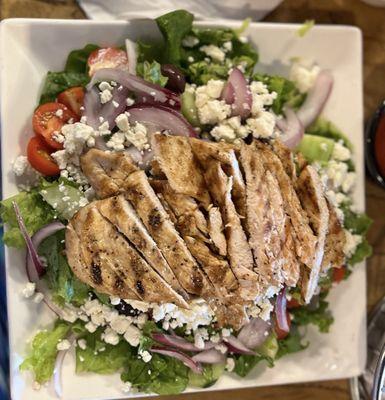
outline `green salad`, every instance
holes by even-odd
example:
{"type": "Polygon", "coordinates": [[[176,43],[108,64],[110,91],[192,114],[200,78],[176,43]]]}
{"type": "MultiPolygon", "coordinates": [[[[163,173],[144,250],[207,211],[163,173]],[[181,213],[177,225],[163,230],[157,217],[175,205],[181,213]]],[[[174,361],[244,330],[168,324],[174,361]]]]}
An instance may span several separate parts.
{"type": "MultiPolygon", "coordinates": [[[[3,239],[7,246],[29,251],[23,295],[27,301],[45,302],[57,320],[36,334],[19,369],[32,371],[37,388],[59,373],[62,358],[71,347],[76,347],[76,373],[120,374],[123,392],[179,394],[189,386],[203,388],[213,385],[224,374],[235,374],[244,379],[258,363],[272,369],[282,356],[307,349],[306,326],[312,324],[326,335],[334,319],[326,297],[332,287],[349,276],[354,266],[372,254],[366,236],[372,220],[355,208],[352,196],[356,179],[352,144],[336,125],[320,115],[330,91],[332,75],[317,65],[294,60],[289,76],[270,75],[259,70],[257,44],[247,38],[248,20],[237,29],[195,27],[193,14],[179,9],[155,19],[161,33],[158,42],[139,41],[113,44],[107,48],[93,43],[70,52],[61,71],[47,71],[33,116],[34,132],[23,155],[14,160],[13,169],[20,193],[1,202],[1,218],[6,228],[3,239]],[[220,150],[233,157],[230,164],[222,164],[221,170],[233,187],[229,192],[231,206],[237,208],[230,222],[230,205],[215,195],[216,179],[207,189],[208,203],[199,192],[176,193],[195,205],[208,229],[198,228],[199,234],[185,234],[188,211],[177,213],[171,201],[157,192],[161,207],[169,214],[167,225],[178,240],[185,241],[192,261],[208,282],[213,280],[200,259],[203,250],[195,254],[187,239],[191,237],[226,267],[236,284],[242,286],[249,278],[239,279],[232,239],[236,225],[254,263],[247,274],[260,283],[263,290],[238,306],[242,322],[231,321],[229,305],[219,295],[195,294],[183,283],[162,245],[163,238],[155,238],[133,199],[125,198],[136,216],[130,220],[150,242],[159,247],[159,255],[173,276],[171,282],[138,250],[140,261],[179,302],[154,300],[147,295],[141,284],[150,285],[148,278],[126,289],[133,297],[120,295],[118,281],[109,289],[104,273],[106,255],[90,262],[91,274],[88,278],[79,266],[88,257],[96,257],[91,247],[101,239],[98,235],[74,257],[74,242],[69,240],[69,230],[76,231],[82,213],[110,196],[125,196],[123,189],[127,173],[121,157],[133,163],[133,170],[154,187],[168,181],[172,188],[171,173],[189,175],[193,185],[195,171],[184,171],[184,165],[168,170],[157,157],[156,137],[161,132],[166,141],[178,136],[197,144],[218,146],[218,154],[201,161],[201,155],[194,153],[206,180],[212,158],[221,166],[220,150]],[[274,238],[274,231],[266,221],[268,214],[281,231],[278,253],[264,240],[254,247],[251,217],[257,208],[250,205],[253,194],[269,196],[264,205],[267,211],[261,217],[274,238]],[[252,148],[275,190],[265,190],[249,177],[242,151],[252,148]],[[222,252],[210,231],[214,208],[225,225],[217,232],[227,243],[222,252]],[[306,250],[297,245],[307,236],[314,239],[315,253],[306,259],[306,250]],[[85,168],[85,156],[97,154],[97,168],[85,168]],[[247,218],[241,211],[242,183],[245,191],[247,218]],[[310,197],[318,205],[312,214],[306,201],[310,197]],[[274,194],[279,193],[279,207],[274,209],[274,194]],[[275,264],[273,276],[263,274],[275,264]],[[218,302],[227,310],[220,316],[218,302]],[[284,206],[290,197],[295,205],[284,206]],[[317,189],[305,193],[309,184],[317,189]],[[292,256],[282,257],[287,250],[292,256]],[[299,214],[291,213],[296,206],[299,214]]],[[[123,246],[140,248],[138,244],[126,238],[123,246]]],[[[122,251],[117,238],[115,261],[122,251]]],[[[152,222],[159,225],[161,220],[153,217],[152,222]]],[[[116,235],[124,236],[120,228],[116,235]]],[[[127,270],[133,265],[127,260],[127,270]]],[[[103,213],[103,224],[108,222],[103,213]]]]}

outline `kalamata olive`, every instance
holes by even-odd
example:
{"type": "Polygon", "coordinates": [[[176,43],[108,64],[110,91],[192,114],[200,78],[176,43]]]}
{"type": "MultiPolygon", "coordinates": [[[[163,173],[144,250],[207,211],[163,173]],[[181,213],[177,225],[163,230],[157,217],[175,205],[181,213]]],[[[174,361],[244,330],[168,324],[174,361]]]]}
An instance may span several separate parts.
{"type": "Polygon", "coordinates": [[[163,64],[161,67],[161,74],[168,78],[167,85],[166,83],[166,88],[167,88],[177,93],[183,93],[185,88],[186,82],[185,78],[182,72],[175,66],[171,64],[163,64]]]}
{"type": "Polygon", "coordinates": [[[120,314],[127,316],[132,316],[132,317],[136,316],[140,314],[140,311],[135,309],[131,305],[127,303],[123,300],[121,300],[119,304],[115,306],[115,308],[118,312],[120,314]]]}

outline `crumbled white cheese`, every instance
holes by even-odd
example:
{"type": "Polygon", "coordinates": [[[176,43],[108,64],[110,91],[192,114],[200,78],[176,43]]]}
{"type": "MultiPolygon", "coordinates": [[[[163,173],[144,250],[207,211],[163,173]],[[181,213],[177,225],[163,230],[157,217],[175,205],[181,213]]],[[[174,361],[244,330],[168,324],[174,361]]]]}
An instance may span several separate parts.
{"type": "Polygon", "coordinates": [[[117,116],[115,120],[116,124],[121,131],[127,131],[130,129],[130,125],[129,123],[127,114],[123,113],[117,116]]]}
{"type": "Polygon", "coordinates": [[[124,338],[131,346],[136,347],[138,346],[140,341],[141,333],[139,329],[133,325],[130,325],[126,330],[126,331],[124,334],[124,338]]]}
{"type": "Polygon", "coordinates": [[[351,257],[354,253],[357,247],[362,241],[362,237],[361,235],[353,234],[349,231],[345,229],[345,233],[346,241],[344,247],[344,253],[347,258],[351,257]]]}
{"type": "Polygon", "coordinates": [[[143,351],[144,350],[139,350],[138,355],[139,353],[139,355],[145,363],[148,363],[150,360],[151,362],[152,356],[149,352],[145,350],[143,351]]]}
{"type": "Polygon", "coordinates": [[[109,128],[109,124],[108,121],[104,121],[98,128],[98,132],[100,136],[104,136],[112,134],[109,128]]]}
{"type": "Polygon", "coordinates": [[[334,145],[333,154],[332,153],[332,158],[338,161],[346,161],[350,159],[351,158],[351,154],[350,150],[341,143],[340,142],[336,142],[334,145]]]}
{"type": "Polygon", "coordinates": [[[123,315],[116,315],[110,322],[110,326],[113,330],[119,334],[124,334],[130,326],[132,321],[125,316],[123,315]]]}
{"type": "Polygon", "coordinates": [[[128,143],[133,145],[140,151],[149,149],[150,146],[148,142],[148,138],[147,131],[146,127],[142,124],[138,122],[136,122],[134,126],[130,129],[128,131],[124,132],[125,139],[128,143]]]}
{"type": "Polygon", "coordinates": [[[274,134],[274,130],[276,122],[275,115],[267,111],[261,111],[256,118],[247,118],[246,124],[252,134],[256,138],[271,138],[274,134]]]}
{"type": "Polygon", "coordinates": [[[200,47],[200,50],[213,60],[213,61],[222,62],[225,60],[225,52],[217,46],[213,45],[205,45],[200,47]]]}
{"type": "Polygon", "coordinates": [[[31,282],[28,282],[24,287],[22,290],[22,293],[23,297],[28,298],[32,297],[34,295],[36,287],[36,284],[31,282]]]}
{"type": "Polygon", "coordinates": [[[228,357],[226,361],[226,365],[225,367],[226,371],[231,372],[234,370],[235,364],[234,359],[230,357],[228,357]]]}
{"type": "Polygon", "coordinates": [[[203,328],[198,328],[194,333],[194,343],[196,347],[200,349],[204,349],[205,344],[205,340],[208,340],[209,337],[207,329],[203,328]]]}
{"type": "Polygon", "coordinates": [[[125,382],[121,389],[123,393],[130,393],[132,389],[132,384],[129,382],[125,382]]]}
{"type": "Polygon", "coordinates": [[[62,118],[63,116],[63,111],[62,109],[58,109],[55,113],[55,117],[56,115],[57,117],[62,118]]]}
{"type": "Polygon", "coordinates": [[[189,47],[191,48],[195,46],[199,43],[199,39],[197,37],[189,35],[190,36],[186,36],[182,41],[182,45],[185,47],[189,47]]]}
{"type": "Polygon", "coordinates": [[[223,48],[225,52],[232,51],[233,47],[233,46],[231,41],[226,41],[228,42],[223,43],[223,48]]]}
{"type": "Polygon", "coordinates": [[[110,296],[110,303],[113,305],[119,305],[121,301],[122,300],[118,297],[112,296],[110,296]]]}
{"type": "Polygon", "coordinates": [[[85,350],[87,347],[87,343],[85,339],[79,339],[77,342],[78,345],[80,349],[85,350]]]}
{"type": "Polygon", "coordinates": [[[127,98],[126,100],[126,104],[128,107],[132,106],[135,102],[135,100],[131,98],[127,98]]]}
{"type": "Polygon", "coordinates": [[[109,148],[115,151],[119,151],[124,150],[124,144],[126,139],[125,134],[124,132],[119,131],[115,133],[114,133],[107,142],[106,145],[109,148]]]}
{"type": "Polygon", "coordinates": [[[29,164],[28,160],[26,156],[21,156],[21,155],[17,157],[13,163],[13,172],[14,172],[16,176],[22,176],[28,168],[29,164]]]}
{"type": "Polygon", "coordinates": [[[36,294],[33,299],[34,303],[38,304],[42,302],[44,298],[44,297],[43,293],[39,292],[37,293],[36,294]]]}
{"type": "Polygon", "coordinates": [[[86,324],[85,323],[85,327],[90,333],[94,333],[96,330],[97,329],[97,325],[90,321],[86,324]]]}
{"type": "Polygon", "coordinates": [[[112,100],[113,96],[111,91],[107,89],[106,89],[100,92],[100,100],[101,104],[105,104],[110,101],[112,100]]]}
{"type": "Polygon", "coordinates": [[[125,299],[124,301],[131,306],[131,307],[144,313],[148,311],[150,308],[150,304],[146,302],[135,300],[125,299]]]}
{"type": "Polygon", "coordinates": [[[228,349],[226,345],[224,344],[219,344],[215,346],[215,349],[222,353],[222,354],[226,354],[226,353],[228,349]]]}
{"type": "Polygon", "coordinates": [[[194,57],[190,56],[188,56],[187,60],[189,63],[193,63],[195,61],[194,57]]]}
{"type": "Polygon", "coordinates": [[[289,76],[290,80],[294,81],[298,89],[301,93],[305,93],[309,91],[313,86],[318,75],[320,71],[320,67],[318,65],[308,66],[300,62],[294,62],[292,65],[289,76]]]}
{"type": "Polygon", "coordinates": [[[354,172],[348,172],[345,177],[344,181],[343,181],[341,186],[344,193],[350,193],[354,187],[356,180],[356,173],[354,172]]]}
{"type": "Polygon", "coordinates": [[[246,36],[239,36],[239,41],[242,43],[248,43],[249,40],[248,39],[246,36]]]}
{"type": "Polygon", "coordinates": [[[223,328],[221,332],[222,336],[225,337],[229,337],[231,334],[231,330],[227,328],[223,328]]]}
{"type": "MultiPolygon", "coordinates": [[[[208,96],[213,99],[217,99],[220,97],[224,87],[224,81],[211,79],[207,82],[205,91],[208,96]]],[[[200,92],[198,89],[198,96],[200,92]]]]}
{"type": "Polygon", "coordinates": [[[235,130],[226,124],[218,124],[220,125],[214,127],[210,132],[211,136],[217,141],[225,141],[230,143],[234,141],[237,137],[235,130]]]}
{"type": "Polygon", "coordinates": [[[264,111],[266,106],[272,105],[277,96],[277,92],[269,92],[267,86],[263,82],[257,81],[252,81],[249,87],[250,91],[252,95],[252,101],[251,116],[258,116],[260,112],[264,111]]]}
{"type": "Polygon", "coordinates": [[[57,350],[62,351],[68,350],[71,346],[71,343],[66,339],[59,341],[56,347],[57,347],[57,350]]]}
{"type": "Polygon", "coordinates": [[[102,81],[99,85],[99,87],[98,85],[100,91],[103,92],[105,90],[111,91],[113,90],[113,86],[109,85],[111,84],[105,81],[102,81]]]}
{"type": "Polygon", "coordinates": [[[112,345],[116,345],[118,344],[120,339],[118,334],[112,329],[108,327],[108,328],[104,329],[106,330],[102,333],[101,337],[103,341],[107,343],[112,345]]]}
{"type": "Polygon", "coordinates": [[[219,343],[221,340],[221,336],[217,333],[216,333],[210,337],[210,341],[213,343],[219,343]]]}

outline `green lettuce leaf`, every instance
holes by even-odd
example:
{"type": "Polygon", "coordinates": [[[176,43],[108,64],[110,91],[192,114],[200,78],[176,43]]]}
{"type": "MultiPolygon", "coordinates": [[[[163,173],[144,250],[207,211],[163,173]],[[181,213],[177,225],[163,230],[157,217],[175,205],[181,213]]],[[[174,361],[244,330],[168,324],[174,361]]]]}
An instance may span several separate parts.
{"type": "Polygon", "coordinates": [[[176,10],[156,18],[156,22],[165,40],[166,44],[164,55],[164,62],[179,65],[181,56],[181,44],[183,39],[191,30],[194,17],[192,14],[185,10],[176,10]]]}
{"type": "Polygon", "coordinates": [[[49,380],[52,376],[56,358],[58,352],[57,347],[58,342],[66,337],[71,327],[67,323],[61,322],[57,322],[53,329],[39,332],[34,338],[32,342],[32,348],[30,353],[20,366],[20,371],[30,370],[34,373],[35,379],[40,384],[49,380]]]}
{"type": "Polygon", "coordinates": [[[39,104],[42,104],[55,101],[58,94],[67,89],[72,87],[79,86],[85,86],[89,82],[89,78],[88,74],[81,72],[48,72],[45,79],[44,84],[40,98],[39,104]]]}
{"type": "Polygon", "coordinates": [[[352,266],[364,260],[372,255],[372,247],[368,242],[366,238],[364,238],[360,244],[357,247],[353,255],[348,259],[347,263],[352,266]]]}
{"type": "Polygon", "coordinates": [[[310,324],[316,325],[321,333],[328,333],[330,327],[334,320],[328,307],[329,303],[324,299],[328,293],[324,292],[319,295],[318,305],[314,306],[313,304],[296,308],[290,311],[294,317],[293,322],[298,326],[304,326],[310,324]]]}
{"type": "Polygon", "coordinates": [[[204,61],[200,61],[194,63],[189,66],[188,72],[190,81],[196,84],[200,85],[205,84],[211,79],[219,79],[226,80],[228,76],[228,67],[224,64],[218,64],[204,61]]]}
{"type": "Polygon", "coordinates": [[[146,364],[141,358],[135,357],[129,359],[125,366],[124,372],[120,375],[124,382],[130,382],[134,388],[135,387],[144,392],[154,392],[158,394],[178,394],[184,391],[188,383],[188,375],[189,369],[180,361],[173,358],[159,355],[154,353],[151,360],[146,364]]]}
{"type": "Polygon", "coordinates": [[[116,345],[107,344],[101,340],[101,329],[100,329],[93,333],[87,333],[83,338],[86,342],[87,346],[84,350],[77,346],[76,351],[76,372],[91,372],[101,374],[110,374],[119,371],[124,367],[126,363],[130,362],[136,352],[125,340],[122,340],[116,345]]]}
{"type": "Polygon", "coordinates": [[[264,74],[257,73],[253,76],[253,80],[261,81],[267,85],[269,91],[273,91],[277,93],[277,96],[272,105],[272,110],[277,114],[281,114],[284,106],[287,105],[295,109],[297,109],[302,104],[305,99],[305,95],[300,93],[293,82],[281,76],[264,74]]]}
{"type": "Polygon", "coordinates": [[[161,66],[158,62],[154,61],[151,62],[145,61],[142,63],[138,63],[136,70],[137,74],[142,77],[149,82],[159,85],[164,87],[166,84],[168,80],[168,78],[162,75],[161,70],[161,66]]]}
{"type": "Polygon", "coordinates": [[[87,44],[84,48],[71,51],[68,56],[66,61],[65,68],[65,72],[83,73],[87,73],[87,62],[88,58],[91,53],[99,48],[99,46],[92,44],[87,44]]]}
{"type": "Polygon", "coordinates": [[[308,347],[309,343],[302,343],[303,338],[299,332],[297,327],[293,323],[291,326],[290,334],[284,339],[278,341],[279,349],[277,354],[276,359],[278,359],[286,355],[304,350],[308,347]]]}
{"type": "Polygon", "coordinates": [[[11,247],[22,248],[26,245],[18,226],[16,216],[12,204],[14,200],[19,207],[20,211],[25,223],[29,235],[33,235],[38,230],[45,225],[53,221],[55,217],[55,212],[41,197],[37,189],[33,189],[28,192],[24,191],[8,199],[1,201],[0,206],[0,217],[4,224],[7,224],[8,231],[3,234],[3,240],[6,245],[11,247]]]}
{"type": "Polygon", "coordinates": [[[238,375],[242,377],[243,377],[247,376],[250,372],[259,362],[263,361],[267,361],[268,364],[271,368],[274,364],[274,363],[272,359],[268,357],[260,355],[242,355],[234,357],[235,364],[234,369],[233,371],[238,375]]]}
{"type": "Polygon", "coordinates": [[[368,231],[373,221],[364,213],[357,213],[352,211],[349,204],[345,204],[341,206],[344,216],[344,227],[349,230],[354,234],[365,235],[368,231]]]}
{"type": "Polygon", "coordinates": [[[341,140],[343,142],[344,146],[348,148],[353,152],[353,145],[344,133],[335,125],[332,122],[320,117],[311,125],[306,129],[306,133],[326,137],[333,139],[337,141],[341,140]]]}
{"type": "Polygon", "coordinates": [[[67,259],[64,254],[65,247],[64,240],[66,231],[62,230],[46,238],[40,245],[38,251],[40,256],[42,256],[46,259],[47,263],[45,278],[51,291],[54,301],[58,304],[62,306],[66,303],[72,303],[78,306],[82,305],[87,300],[90,289],[89,287],[76,278],[69,266],[67,259]]]}

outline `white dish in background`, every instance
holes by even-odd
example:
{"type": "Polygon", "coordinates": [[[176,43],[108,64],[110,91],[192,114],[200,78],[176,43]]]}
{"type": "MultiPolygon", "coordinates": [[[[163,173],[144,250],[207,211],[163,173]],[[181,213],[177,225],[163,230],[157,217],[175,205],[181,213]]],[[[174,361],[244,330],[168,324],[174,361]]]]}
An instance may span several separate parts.
{"type": "MultiPolygon", "coordinates": [[[[89,43],[112,45],[123,42],[126,37],[133,39],[144,36],[157,36],[153,24],[148,21],[133,24],[128,22],[99,22],[75,20],[48,20],[14,19],[1,22],[1,77],[2,171],[3,193],[5,198],[17,193],[10,164],[18,154],[25,152],[26,140],[31,134],[31,116],[36,104],[45,73],[49,70],[61,70],[69,51],[89,43]]],[[[251,40],[257,45],[260,55],[259,69],[267,72],[286,74],[290,58],[299,56],[317,61],[321,67],[332,70],[335,80],[334,88],[324,113],[345,132],[354,144],[358,181],[354,196],[357,208],[364,209],[363,119],[362,88],[362,46],[361,33],[357,28],[340,26],[315,26],[301,39],[296,34],[299,25],[252,23],[248,31],[251,40]]],[[[335,321],[329,334],[321,334],[310,328],[307,334],[311,344],[307,350],[282,358],[273,369],[257,367],[247,378],[242,379],[230,374],[223,376],[214,386],[203,390],[219,390],[320,380],[345,378],[360,374],[364,367],[366,356],[366,284],[365,263],[360,263],[349,278],[332,291],[329,297],[335,321]]],[[[11,386],[12,400],[47,400],[56,398],[51,387],[43,387],[39,392],[32,389],[32,376],[27,373],[20,373],[18,367],[27,350],[27,340],[53,320],[53,316],[43,304],[38,305],[21,297],[20,293],[27,280],[24,267],[25,253],[6,248],[6,264],[10,343],[11,386]]],[[[63,373],[64,395],[65,400],[95,399],[115,399],[124,397],[118,375],[105,376],[90,374],[76,375],[74,371],[74,357],[70,354],[66,359],[63,373]]],[[[234,27],[239,26],[239,22],[219,21],[215,25],[234,27]]],[[[200,26],[213,26],[208,23],[199,23],[200,26]]]]}

